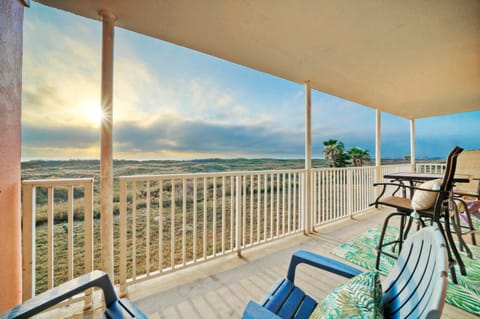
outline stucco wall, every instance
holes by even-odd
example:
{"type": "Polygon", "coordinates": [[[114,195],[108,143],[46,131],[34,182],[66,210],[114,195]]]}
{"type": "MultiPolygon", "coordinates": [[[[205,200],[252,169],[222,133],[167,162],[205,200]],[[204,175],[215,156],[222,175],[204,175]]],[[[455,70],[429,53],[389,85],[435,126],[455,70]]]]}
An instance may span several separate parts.
{"type": "Polygon", "coordinates": [[[22,51],[23,23],[23,5],[17,0],[0,0],[0,193],[0,281],[1,285],[0,294],[0,313],[21,302],[21,237],[20,184],[21,136],[21,102],[22,80],[22,51]]]}

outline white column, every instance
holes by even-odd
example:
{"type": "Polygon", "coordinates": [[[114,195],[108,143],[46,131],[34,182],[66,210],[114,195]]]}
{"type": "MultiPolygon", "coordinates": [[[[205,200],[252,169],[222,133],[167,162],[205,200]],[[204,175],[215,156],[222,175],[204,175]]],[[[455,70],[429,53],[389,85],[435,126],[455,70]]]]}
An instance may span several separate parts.
{"type": "Polygon", "coordinates": [[[412,172],[415,172],[416,170],[416,159],[415,148],[415,119],[410,119],[410,150],[411,168],[412,172]]]}
{"type": "Polygon", "coordinates": [[[112,139],[113,117],[113,61],[114,39],[114,26],[115,16],[109,12],[101,11],[100,14],[103,21],[102,56],[101,102],[103,116],[101,128],[101,162],[100,173],[101,195],[101,239],[102,265],[103,271],[108,273],[112,281],[114,280],[113,263],[114,258],[113,253],[113,154],[112,139]]]}
{"type": "Polygon", "coordinates": [[[312,170],[312,143],[311,120],[311,90],[310,81],[306,81],[305,84],[305,175],[305,203],[304,207],[305,227],[305,233],[309,233],[313,231],[312,214],[312,205],[311,201],[312,197],[312,180],[311,176],[312,170]]]}
{"type": "MultiPolygon", "coordinates": [[[[381,169],[381,111],[378,109],[376,109],[376,121],[375,142],[376,146],[375,157],[375,161],[376,171],[375,182],[379,182],[382,180],[381,169]]],[[[376,187],[376,192],[379,190],[376,187]]]]}

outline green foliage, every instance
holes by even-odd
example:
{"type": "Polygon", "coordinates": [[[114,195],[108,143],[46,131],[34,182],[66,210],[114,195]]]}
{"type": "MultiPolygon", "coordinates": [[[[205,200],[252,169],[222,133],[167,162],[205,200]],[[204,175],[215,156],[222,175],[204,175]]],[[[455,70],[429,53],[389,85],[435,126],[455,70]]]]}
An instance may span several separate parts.
{"type": "Polygon", "coordinates": [[[355,166],[363,166],[365,162],[369,161],[370,157],[367,150],[364,150],[358,147],[353,147],[346,152],[343,142],[333,139],[331,139],[323,142],[324,147],[323,152],[325,159],[331,162],[330,167],[345,167],[348,165],[352,164],[355,166]]]}
{"type": "Polygon", "coordinates": [[[326,159],[331,161],[331,167],[345,167],[349,164],[350,156],[348,153],[345,153],[345,148],[343,142],[333,139],[331,139],[323,142],[324,148],[323,153],[326,159]]]}
{"type": "Polygon", "coordinates": [[[351,158],[354,166],[363,166],[365,162],[370,160],[370,156],[369,155],[368,150],[364,150],[358,147],[352,147],[352,148],[347,151],[347,152],[351,158]]]}

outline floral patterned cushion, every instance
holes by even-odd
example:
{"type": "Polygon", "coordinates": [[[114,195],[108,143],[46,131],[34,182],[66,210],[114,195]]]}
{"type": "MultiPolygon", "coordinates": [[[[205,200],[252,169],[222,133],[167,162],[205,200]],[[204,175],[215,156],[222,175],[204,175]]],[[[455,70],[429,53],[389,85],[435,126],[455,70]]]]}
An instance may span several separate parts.
{"type": "Polygon", "coordinates": [[[379,274],[377,271],[363,273],[351,279],[330,293],[319,303],[311,314],[310,319],[332,319],[349,318],[354,319],[358,318],[365,319],[383,319],[382,290],[379,274]]]}

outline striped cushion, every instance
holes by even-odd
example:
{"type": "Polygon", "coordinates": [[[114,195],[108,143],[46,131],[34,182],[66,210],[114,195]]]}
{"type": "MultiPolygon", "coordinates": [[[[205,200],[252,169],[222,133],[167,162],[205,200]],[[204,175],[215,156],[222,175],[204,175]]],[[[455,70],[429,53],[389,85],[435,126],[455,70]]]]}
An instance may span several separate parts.
{"type": "Polygon", "coordinates": [[[373,318],[378,319],[383,319],[382,290],[379,273],[375,271],[363,273],[351,279],[327,295],[316,307],[310,317],[312,319],[350,318],[354,319],[358,318],[365,319],[373,318]]]}

